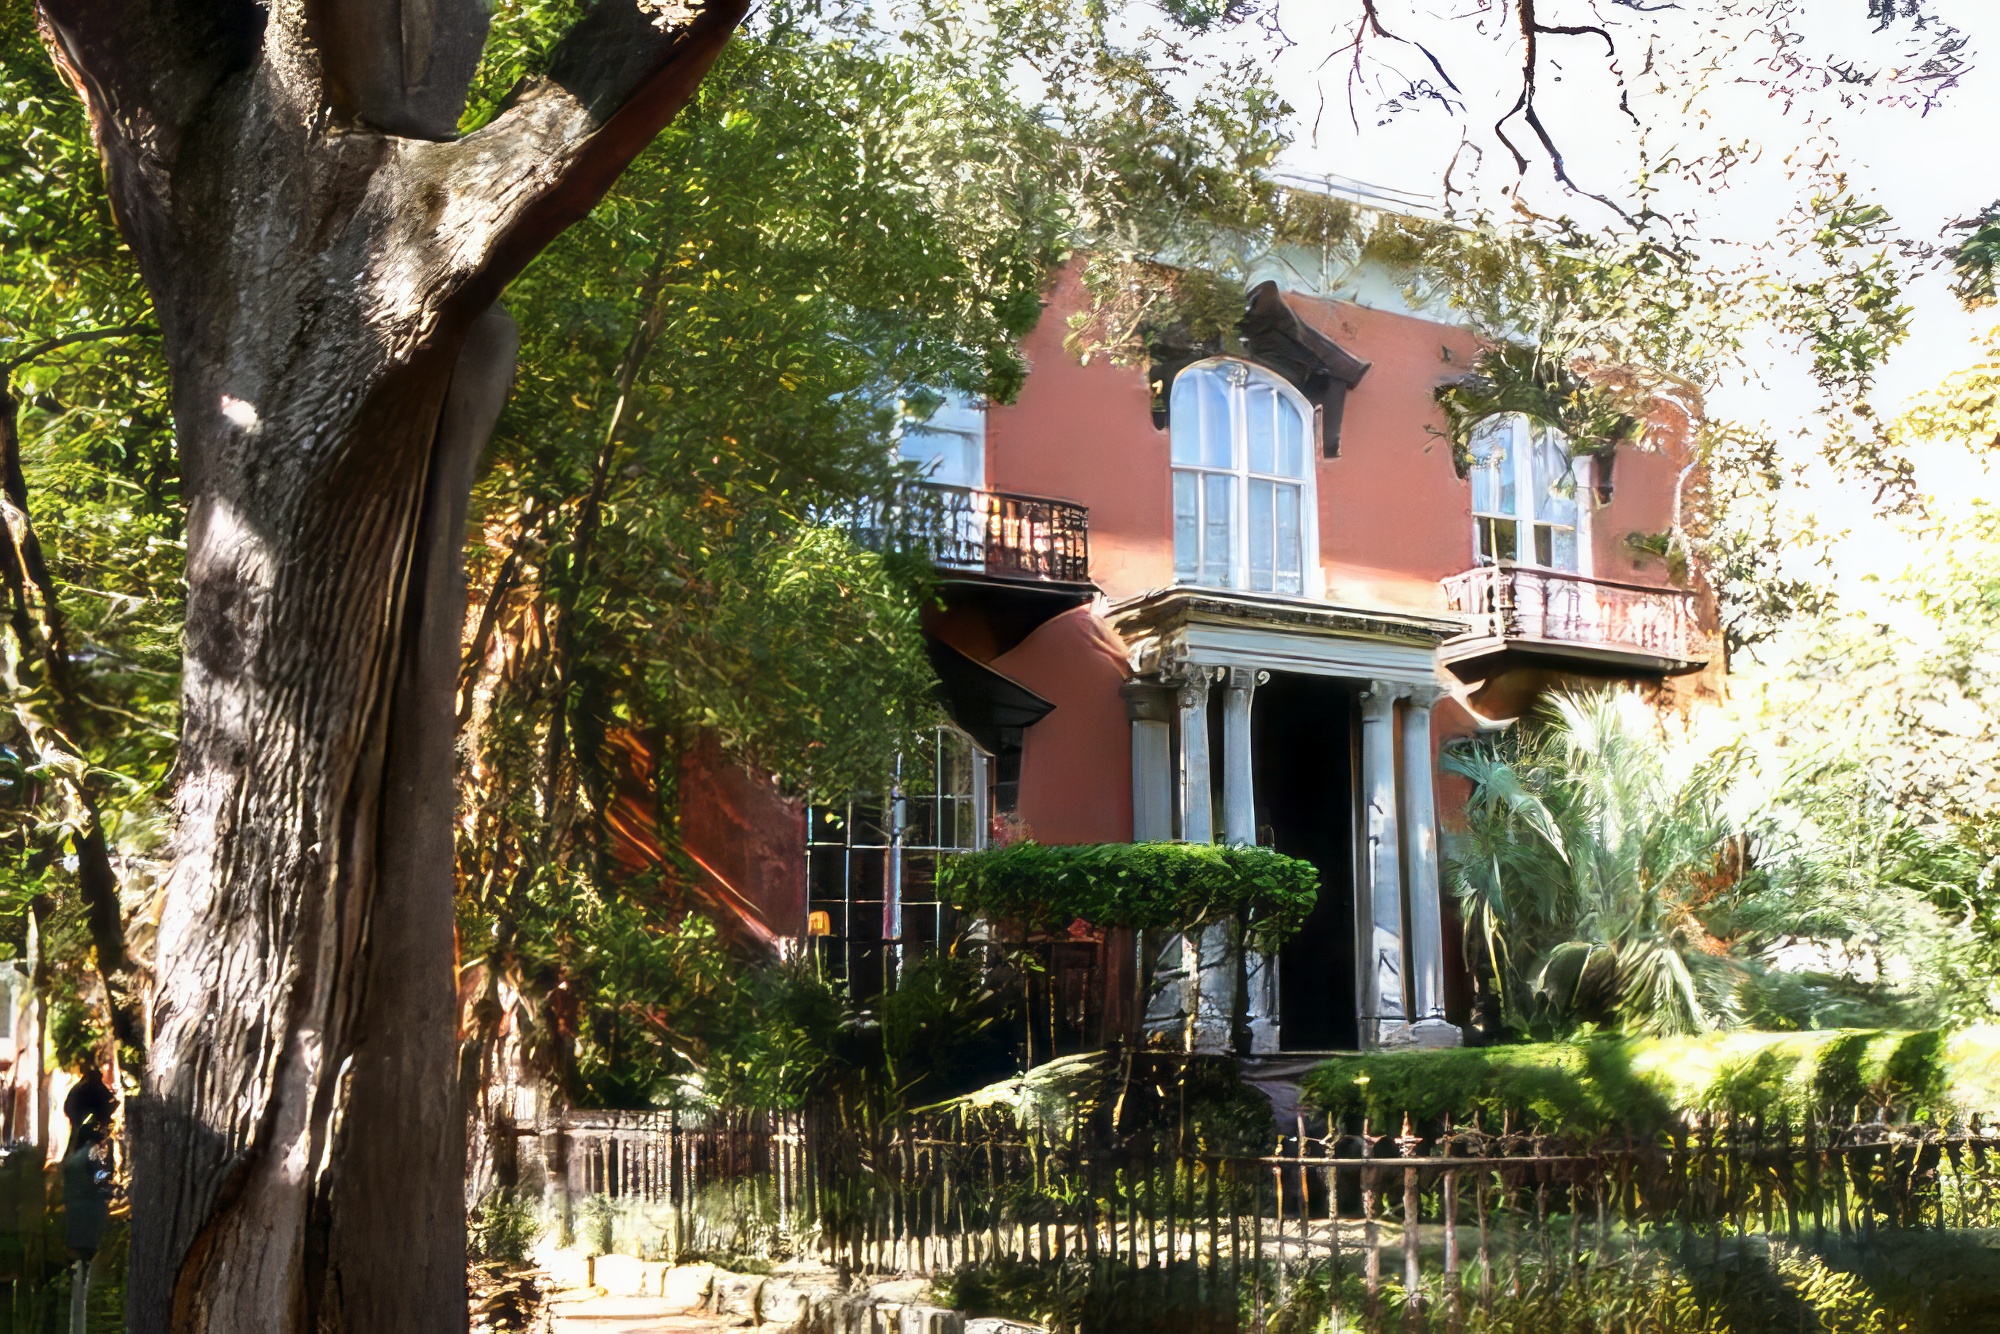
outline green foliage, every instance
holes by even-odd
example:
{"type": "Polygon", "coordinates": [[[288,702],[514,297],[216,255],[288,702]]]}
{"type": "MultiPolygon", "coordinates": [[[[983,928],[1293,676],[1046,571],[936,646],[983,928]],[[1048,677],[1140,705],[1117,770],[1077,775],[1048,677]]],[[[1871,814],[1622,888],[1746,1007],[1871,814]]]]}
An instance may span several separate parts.
{"type": "Polygon", "coordinates": [[[1809,202],[1809,220],[1802,228],[1802,245],[1820,258],[1825,277],[1791,285],[1787,315],[1807,345],[1814,377],[1829,391],[1852,387],[1865,393],[1886,355],[1907,338],[1912,308],[1901,303],[1901,282],[1889,256],[1890,214],[1880,205],[1864,203],[1836,177],[1826,192],[1813,195],[1809,202]]]}
{"type": "Polygon", "coordinates": [[[474,1209],[469,1220],[469,1247],[472,1259],[519,1264],[525,1261],[540,1230],[539,1210],[532,1200],[510,1191],[496,1190],[487,1193],[474,1209]]]}
{"type": "Polygon", "coordinates": [[[1308,863],[1261,847],[1175,843],[1044,845],[1029,841],[950,859],[939,871],[939,893],[959,908],[1040,930],[1060,930],[1080,919],[1095,926],[1182,930],[1219,922],[1242,922],[1247,939],[1258,949],[1274,950],[1302,924],[1317,898],[1317,871],[1308,863]]]}
{"type": "Polygon", "coordinates": [[[1442,386],[1435,393],[1447,416],[1447,432],[1461,476],[1469,466],[1471,437],[1479,424],[1493,417],[1519,413],[1561,429],[1577,454],[1602,454],[1637,441],[1644,432],[1644,421],[1623,409],[1616,395],[1601,385],[1593,384],[1538,348],[1502,342],[1483,350],[1470,374],[1442,386]]]}
{"type": "Polygon", "coordinates": [[[1954,224],[1954,229],[1966,232],[1965,239],[1944,251],[1952,270],[1951,291],[1969,311],[1989,306],[1996,302],[1996,272],[2000,270],[2000,200],[1977,213],[1954,224]]]}
{"type": "MultiPolygon", "coordinates": [[[[483,631],[465,681],[461,937],[534,1011],[535,1054],[592,1096],[630,1105],[691,1094],[788,1105],[816,1081],[868,1069],[917,1095],[972,1075],[927,1065],[992,1043],[990,1001],[960,979],[935,990],[920,967],[879,1013],[852,1009],[815,979],[768,980],[691,935],[680,886],[697,871],[676,859],[676,759],[706,734],[796,795],[871,790],[936,719],[918,622],[929,572],[857,547],[845,521],[899,484],[893,434],[948,389],[1008,402],[1026,372],[1017,343],[1039,317],[1043,284],[1079,237],[1157,238],[1261,195],[1254,168],[1266,162],[1275,107],[1263,78],[1166,77],[1116,23],[1079,23],[1062,0],[1013,0],[996,7],[916,0],[900,5],[793,3],[760,6],[684,110],[590,215],[553,244],[506,295],[522,333],[521,371],[473,501],[480,532],[469,563],[483,631]],[[656,819],[658,836],[638,853],[665,863],[656,877],[612,857],[611,803],[656,819]],[[764,1038],[746,1028],[757,1007],[776,1017],[764,1038]]],[[[480,124],[577,12],[569,0],[502,2],[465,123],[480,124]]]]}
{"type": "Polygon", "coordinates": [[[1960,1032],[1867,1030],[1785,1034],[1747,1032],[1674,1038],[1617,1038],[1599,1035],[1568,1042],[1340,1056],[1315,1067],[1304,1084],[1311,1105],[1340,1117],[1368,1116],[1375,1126],[1395,1128],[1406,1112],[1421,1122],[1513,1116],[1517,1126],[1584,1136],[1606,1133],[1654,1134],[1683,1112],[1710,1111],[1781,1118],[1839,1118],[1889,1105],[1911,1115],[1983,1113],[2000,1107],[2000,1029],[1974,1028],[1960,1032]]]}
{"type": "Polygon", "coordinates": [[[172,441],[169,388],[148,298],[111,218],[87,115],[43,49],[29,0],[0,0],[0,289],[0,412],[17,421],[30,516],[49,563],[69,642],[72,686],[65,701],[11,633],[0,666],[0,957],[22,955],[29,904],[39,907],[43,960],[57,986],[77,996],[90,960],[71,860],[88,818],[79,796],[88,792],[107,835],[128,912],[137,912],[156,890],[156,857],[167,823],[165,795],[177,736],[183,553],[178,468],[172,441]]]}
{"type": "Polygon", "coordinates": [[[1463,829],[1447,838],[1448,876],[1467,913],[1469,957],[1506,1026],[1545,1038],[1594,1024],[1661,1034],[1697,1032],[1749,1022],[1775,1028],[1958,1022],[1988,1014],[1987,948],[1943,913],[1971,908],[1984,862],[1866,791],[1872,777],[1852,759],[1759,737],[1723,745],[1662,721],[1636,695],[1556,697],[1543,718],[1502,739],[1465,744],[1446,754],[1445,767],[1473,783],[1463,829]]]}
{"type": "Polygon", "coordinates": [[[1560,695],[1548,702],[1546,718],[1497,741],[1478,742],[1448,751],[1443,766],[1472,782],[1463,831],[1448,837],[1448,877],[1466,912],[1468,945],[1483,976],[1491,980],[1507,1023],[1547,1033],[1589,1022],[1618,1022],[1642,1032],[1704,1031],[1733,1016],[1736,977],[1724,939],[1734,910],[1766,877],[1744,857],[1746,828],[1728,800],[1741,760],[1735,752],[1671,746],[1637,696],[1560,695]]]}
{"type": "Polygon", "coordinates": [[[1766,1334],[1776,1328],[1824,1334],[1913,1334],[1922,1329],[1946,1327],[1924,1321],[1932,1308],[1920,1299],[1896,1301],[1873,1284],[1802,1247],[1781,1243],[1747,1243],[1722,1252],[1668,1234],[1592,1254],[1585,1263],[1526,1249],[1484,1273],[1475,1261],[1461,1274],[1462,1291],[1482,1293],[1460,1317],[1430,1284],[1415,1302],[1395,1276],[1385,1274],[1378,1294],[1370,1295],[1364,1277],[1351,1266],[1315,1265],[1298,1278],[1268,1318],[1272,1334],[1324,1334],[1337,1328],[1367,1334],[1427,1334],[1460,1330],[1476,1334],[1766,1334]]]}
{"type": "Polygon", "coordinates": [[[48,1038],[50,1051],[57,1068],[70,1071],[99,1062],[106,1033],[103,1021],[72,987],[62,985],[63,978],[49,1000],[48,1021],[48,1038]]]}
{"type": "Polygon", "coordinates": [[[1041,1325],[1057,1334],[1068,1334],[1081,1328],[1089,1301],[1092,1273],[1081,1256],[1071,1260],[1026,1260],[1005,1255],[961,1264],[931,1282],[930,1293],[936,1304],[977,1317],[999,1317],[1041,1325]]]}
{"type": "MultiPolygon", "coordinates": [[[[1898,978],[1914,1019],[1927,1023],[1984,1019],[1995,1011],[1994,977],[2000,974],[2000,903],[1994,892],[2000,849],[2000,604],[2000,514],[1982,506],[1961,522],[1915,526],[1926,557],[1902,577],[1865,583],[1847,605],[1799,629],[1781,666],[1737,686],[1733,707],[1789,822],[1789,836],[1813,854],[1801,864],[1814,872],[1785,886],[1798,904],[1824,920],[1813,936],[1842,945],[1823,954],[1814,971],[1898,978]]],[[[1838,989],[1828,989],[1824,1001],[1841,1004],[1838,989]]]]}

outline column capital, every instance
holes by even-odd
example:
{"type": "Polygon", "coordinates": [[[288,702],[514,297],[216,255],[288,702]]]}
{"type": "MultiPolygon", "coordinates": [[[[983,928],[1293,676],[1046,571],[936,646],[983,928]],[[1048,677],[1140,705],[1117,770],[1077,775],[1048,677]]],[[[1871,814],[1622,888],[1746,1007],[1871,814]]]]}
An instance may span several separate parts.
{"type": "Polygon", "coordinates": [[[1449,690],[1442,685],[1430,684],[1403,686],[1403,692],[1411,707],[1428,711],[1449,694],[1449,690]]]}
{"type": "Polygon", "coordinates": [[[1394,702],[1405,693],[1407,687],[1389,681],[1371,680],[1361,694],[1364,721],[1381,719],[1393,716],[1394,702]]]}
{"type": "Polygon", "coordinates": [[[1207,665],[1183,661],[1161,668],[1161,679],[1174,688],[1179,707],[1184,710],[1205,707],[1209,688],[1217,669],[1207,665]]]}
{"type": "Polygon", "coordinates": [[[1254,668],[1238,667],[1231,667],[1226,669],[1224,680],[1226,687],[1232,690],[1250,691],[1269,681],[1269,672],[1254,668]]]}
{"type": "Polygon", "coordinates": [[[1172,721],[1175,705],[1173,684],[1162,680],[1142,677],[1128,680],[1121,685],[1120,693],[1125,702],[1129,721],[1167,723],[1172,721]]]}

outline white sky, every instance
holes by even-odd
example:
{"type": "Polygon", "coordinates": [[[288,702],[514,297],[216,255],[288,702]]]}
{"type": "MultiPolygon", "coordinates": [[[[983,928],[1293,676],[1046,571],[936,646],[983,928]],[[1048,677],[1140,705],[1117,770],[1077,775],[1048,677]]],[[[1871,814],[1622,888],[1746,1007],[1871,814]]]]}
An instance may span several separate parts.
{"type": "MultiPolygon", "coordinates": [[[[1879,71],[1873,85],[1834,85],[1786,98],[1771,94],[1774,48],[1753,21],[1718,0],[1687,0],[1641,13],[1618,0],[1541,0],[1543,23],[1610,25],[1652,161],[1708,159],[1727,138],[1747,150],[1722,185],[1666,180],[1656,208],[1696,216],[1696,234],[1748,247],[1776,236],[1779,221],[1809,191],[1795,169],[1831,153],[1857,194],[1888,207],[1910,240],[1938,242],[1941,227],[2000,197],[1991,144],[2000,119],[2000,7],[1991,0],[1930,0],[1925,9],[1958,27],[1966,40],[1958,83],[1927,106],[1913,75],[1910,22],[1876,34],[1864,0],[1798,0],[1800,39],[1790,53],[1822,67],[1851,63],[1879,71]],[[1705,65],[1708,87],[1689,105],[1684,90],[1705,65]]],[[[1268,52],[1286,38],[1272,67],[1281,91],[1297,111],[1288,169],[1436,195],[1462,141],[1471,143],[1456,180],[1473,184],[1465,202],[1504,207],[1503,191],[1518,188],[1530,207],[1591,222],[1616,220],[1602,205],[1561,189],[1519,117],[1510,128],[1533,162],[1524,181],[1491,130],[1519,92],[1519,35],[1499,25],[1493,0],[1379,0],[1385,26],[1429,45],[1459,88],[1452,107],[1409,93],[1409,79],[1438,80],[1421,52],[1372,37],[1359,81],[1341,53],[1358,0],[1280,0],[1274,28],[1236,30],[1236,39],[1268,52]]],[[[1759,348],[1753,375],[1733,379],[1711,401],[1716,414],[1771,427],[1808,478],[1794,502],[1829,534],[1850,533],[1832,552],[1844,585],[1861,573],[1898,571],[1920,555],[1898,528],[1872,514],[1872,490],[1842,483],[1815,465],[1810,412],[1816,394],[1789,348],[1759,348]]],[[[1601,39],[1544,36],[1542,114],[1579,185],[1630,206],[1642,141],[1619,111],[1601,39]]],[[[2000,314],[1967,315],[1933,273],[1912,284],[1906,298],[1916,309],[1912,335],[1882,374],[1875,402],[1887,412],[1976,357],[1975,342],[2000,314]]],[[[1977,496],[2000,500],[2000,474],[1965,450],[1940,449],[1919,460],[1919,482],[1941,514],[1960,510],[1977,496]]],[[[1760,10],[1792,0],[1757,0],[1760,10]]]]}

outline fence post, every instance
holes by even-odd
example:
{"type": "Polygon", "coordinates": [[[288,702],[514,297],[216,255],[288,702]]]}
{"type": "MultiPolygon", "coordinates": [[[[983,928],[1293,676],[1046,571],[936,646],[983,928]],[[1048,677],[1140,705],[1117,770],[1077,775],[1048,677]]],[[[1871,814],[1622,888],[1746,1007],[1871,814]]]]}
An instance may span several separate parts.
{"type": "Polygon", "coordinates": [[[1374,1139],[1370,1134],[1370,1121],[1364,1115],[1361,1134],[1363,1164],[1359,1169],[1361,1177],[1365,1249],[1364,1277],[1370,1315],[1379,1314],[1380,1262],[1380,1238],[1376,1215],[1376,1196],[1374,1172],[1367,1160],[1373,1157],[1374,1139]]]}
{"type": "Polygon", "coordinates": [[[1458,1206],[1457,1193],[1457,1170],[1449,1165],[1453,1146],[1452,1125],[1448,1114],[1445,1119],[1439,1143],[1440,1155],[1446,1163],[1441,1172],[1441,1219],[1443,1234],[1443,1282],[1449,1325],[1454,1332],[1461,1327],[1463,1316],[1460,1285],[1458,1242],[1456,1228],[1458,1206]]]}
{"type": "Polygon", "coordinates": [[[1413,1326],[1418,1319],[1422,1304],[1420,1260],[1421,1203],[1419,1169],[1414,1165],[1417,1151],[1422,1145],[1422,1139],[1414,1133],[1409,1113],[1404,1113],[1402,1133],[1396,1141],[1400,1155],[1409,1163],[1403,1170],[1404,1256],[1404,1283],[1408,1320],[1413,1326]]]}
{"type": "Polygon", "coordinates": [[[549,1188],[554,1196],[557,1213],[558,1246],[567,1247],[574,1245],[574,1224],[572,1192],[570,1174],[570,1141],[565,1118],[559,1118],[554,1126],[544,1134],[543,1154],[549,1188]]]}

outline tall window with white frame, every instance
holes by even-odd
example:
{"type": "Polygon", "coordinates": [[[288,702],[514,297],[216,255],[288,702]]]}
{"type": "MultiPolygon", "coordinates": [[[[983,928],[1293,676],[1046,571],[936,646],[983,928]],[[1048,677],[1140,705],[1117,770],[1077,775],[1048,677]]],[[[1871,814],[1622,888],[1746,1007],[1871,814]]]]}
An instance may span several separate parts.
{"type": "Polygon", "coordinates": [[[1519,413],[1488,418],[1477,426],[1470,442],[1475,548],[1480,564],[1511,562],[1586,574],[1587,543],[1579,541],[1578,468],[1565,435],[1556,428],[1519,413]]]}
{"type": "Polygon", "coordinates": [[[1296,391],[1276,376],[1242,361],[1216,360],[1189,366],[1175,379],[1170,407],[1176,581],[1217,588],[1304,595],[1315,547],[1309,410],[1296,391]]]}

